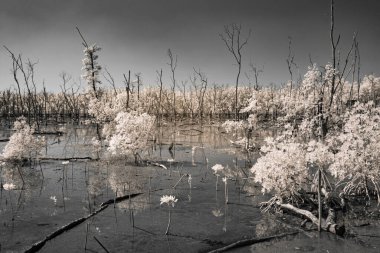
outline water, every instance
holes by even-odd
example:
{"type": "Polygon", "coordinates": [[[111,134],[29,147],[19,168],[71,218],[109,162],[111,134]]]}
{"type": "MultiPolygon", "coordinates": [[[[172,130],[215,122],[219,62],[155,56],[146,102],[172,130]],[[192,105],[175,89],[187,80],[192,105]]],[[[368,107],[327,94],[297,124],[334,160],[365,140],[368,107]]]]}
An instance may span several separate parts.
{"type": "MultiPolygon", "coordinates": [[[[181,124],[174,129],[167,126],[161,131],[157,143],[161,143],[142,155],[142,159],[164,164],[168,169],[151,165],[145,166],[134,166],[133,159],[113,158],[102,152],[100,161],[90,160],[72,160],[67,164],[62,164],[62,160],[43,160],[30,166],[22,167],[3,166],[1,170],[1,182],[15,184],[15,190],[0,190],[0,236],[1,250],[5,252],[15,252],[22,251],[64,225],[72,221],[85,216],[99,207],[102,202],[118,197],[136,193],[144,193],[134,198],[110,205],[103,211],[83,223],[51,240],[42,248],[41,252],[77,252],[86,250],[90,252],[104,252],[102,246],[111,252],[191,252],[206,251],[224,246],[235,241],[255,237],[260,238],[273,235],[297,231],[297,223],[284,216],[261,214],[258,203],[269,198],[261,194],[260,187],[249,179],[249,169],[258,157],[258,153],[246,154],[232,147],[226,135],[220,132],[217,127],[181,124]],[[227,176],[228,204],[225,203],[225,186],[220,177],[216,188],[217,177],[212,173],[211,167],[217,163],[227,167],[224,172],[227,176]],[[178,201],[171,211],[171,223],[169,235],[165,235],[168,222],[169,210],[167,205],[160,205],[160,197],[169,194],[176,196],[178,201]],[[176,142],[173,152],[168,151],[168,147],[171,142],[176,142]],[[191,174],[191,185],[188,181],[191,174]]],[[[369,226],[358,227],[357,232],[365,236],[345,239],[325,233],[319,234],[313,230],[284,238],[237,249],[240,252],[376,252],[380,248],[379,237],[379,225],[372,222],[369,226]]],[[[94,157],[98,156],[92,151],[91,140],[95,133],[95,129],[88,126],[75,126],[67,125],[62,127],[65,132],[63,136],[46,136],[48,144],[43,156],[53,158],[94,157]]],[[[3,139],[10,135],[10,131],[3,131],[3,139]]],[[[5,143],[0,143],[1,150],[5,143]]]]}

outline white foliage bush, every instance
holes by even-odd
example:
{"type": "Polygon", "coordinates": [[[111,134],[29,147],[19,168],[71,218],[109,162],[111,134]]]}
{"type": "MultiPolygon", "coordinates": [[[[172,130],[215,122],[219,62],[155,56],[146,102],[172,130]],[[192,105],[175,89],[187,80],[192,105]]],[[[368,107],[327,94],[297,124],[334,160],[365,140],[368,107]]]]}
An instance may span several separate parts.
{"type": "Polygon", "coordinates": [[[293,133],[294,129],[290,124],[286,124],[283,133],[276,138],[267,137],[264,144],[260,149],[263,154],[252,168],[250,172],[255,173],[254,180],[262,185],[262,192],[265,193],[273,192],[275,196],[283,198],[290,198],[299,195],[299,193],[312,189],[313,185],[313,177],[319,169],[324,171],[333,163],[334,155],[325,143],[314,140],[307,142],[294,138],[293,133]]]}
{"type": "Polygon", "coordinates": [[[155,120],[155,117],[149,115],[145,113],[141,114],[131,111],[133,112],[122,112],[118,113],[115,119],[115,124],[116,122],[114,133],[109,140],[109,146],[108,150],[114,155],[131,155],[129,154],[136,155],[147,147],[147,143],[152,134],[153,129],[155,120]]]}
{"type": "Polygon", "coordinates": [[[3,159],[8,160],[21,160],[26,158],[29,159],[36,158],[45,144],[45,137],[34,136],[33,134],[35,130],[34,128],[28,125],[25,118],[21,117],[14,122],[14,129],[16,132],[11,136],[9,141],[5,147],[2,154],[3,159]]]}
{"type": "Polygon", "coordinates": [[[335,137],[329,139],[330,144],[333,148],[338,150],[334,158],[334,162],[330,167],[331,174],[341,181],[346,181],[345,192],[350,193],[368,189],[370,185],[377,193],[380,202],[379,194],[380,172],[379,166],[380,162],[379,154],[380,148],[380,108],[376,108],[372,102],[365,104],[361,104],[357,103],[352,109],[345,114],[345,124],[342,132],[335,137]]]}
{"type": "Polygon", "coordinates": [[[265,193],[273,192],[277,197],[291,197],[296,194],[302,189],[306,189],[307,183],[311,180],[306,158],[306,151],[302,145],[291,139],[281,142],[279,142],[271,137],[266,138],[266,143],[261,150],[266,154],[257,160],[256,164],[252,167],[251,172],[254,173],[254,180],[262,185],[262,192],[265,193]]]}

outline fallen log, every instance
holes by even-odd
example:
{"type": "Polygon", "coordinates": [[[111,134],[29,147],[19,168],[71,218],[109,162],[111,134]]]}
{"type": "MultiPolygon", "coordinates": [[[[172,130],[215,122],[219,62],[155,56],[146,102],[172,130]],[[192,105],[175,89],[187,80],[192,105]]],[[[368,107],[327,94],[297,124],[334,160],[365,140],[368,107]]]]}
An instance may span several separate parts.
{"type": "Polygon", "coordinates": [[[107,206],[111,204],[117,203],[127,199],[133,198],[138,196],[144,193],[135,193],[133,194],[121,196],[113,199],[110,199],[102,203],[101,203],[100,207],[107,206]]]}
{"type": "MultiPolygon", "coordinates": [[[[335,212],[334,210],[330,208],[329,211],[328,217],[325,219],[322,218],[321,223],[321,228],[326,231],[342,236],[345,232],[345,227],[339,225],[335,223],[335,212]]],[[[319,222],[318,218],[312,213],[309,211],[298,208],[290,204],[284,204],[279,202],[275,203],[280,207],[291,211],[301,215],[307,218],[313,222],[314,224],[318,226],[319,222]]]]}
{"type": "Polygon", "coordinates": [[[147,164],[153,165],[159,167],[161,167],[167,170],[167,167],[164,165],[159,163],[153,162],[149,162],[148,160],[147,164]]]}

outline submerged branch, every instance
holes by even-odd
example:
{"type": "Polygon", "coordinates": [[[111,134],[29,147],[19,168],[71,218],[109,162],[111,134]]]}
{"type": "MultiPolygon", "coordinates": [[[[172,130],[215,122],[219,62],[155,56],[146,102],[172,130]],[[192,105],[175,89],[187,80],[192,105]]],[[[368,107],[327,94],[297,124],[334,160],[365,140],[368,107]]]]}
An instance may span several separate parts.
{"type": "Polygon", "coordinates": [[[99,208],[90,214],[85,217],[80,218],[74,221],[73,221],[57,230],[47,236],[42,240],[32,245],[29,249],[25,250],[25,253],[29,253],[38,252],[46,243],[48,241],[73,228],[82,223],[93,216],[99,213],[108,207],[108,205],[106,205],[99,208]]]}
{"type": "MultiPolygon", "coordinates": [[[[68,224],[63,226],[57,230],[53,232],[47,236],[42,240],[33,244],[31,247],[26,250],[25,249],[25,253],[31,253],[38,252],[46,243],[46,242],[51,240],[55,238],[61,234],[72,229],[73,228],[79,225],[88,219],[103,211],[104,210],[110,205],[116,202],[120,202],[124,200],[136,197],[145,193],[141,192],[140,193],[136,193],[122,196],[115,199],[111,199],[102,203],[98,209],[84,217],[78,219],[73,221],[68,224]]],[[[155,191],[159,191],[164,189],[156,189],[155,191]]]]}
{"type": "Polygon", "coordinates": [[[300,232],[290,232],[292,233],[288,233],[271,236],[267,237],[259,238],[253,238],[241,240],[238,241],[221,248],[216,249],[208,252],[209,253],[223,252],[236,248],[247,246],[258,243],[265,242],[284,237],[297,234],[300,232]]]}

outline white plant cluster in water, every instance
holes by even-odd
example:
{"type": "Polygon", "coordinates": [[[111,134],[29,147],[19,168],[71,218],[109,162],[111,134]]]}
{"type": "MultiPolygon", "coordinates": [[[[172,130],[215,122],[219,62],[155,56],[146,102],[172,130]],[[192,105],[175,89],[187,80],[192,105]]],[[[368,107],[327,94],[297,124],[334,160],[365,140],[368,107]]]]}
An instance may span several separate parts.
{"type": "Polygon", "coordinates": [[[173,208],[174,207],[176,202],[179,200],[174,197],[176,196],[170,195],[163,195],[160,199],[160,205],[165,204],[169,205],[170,207],[170,204],[173,208]]]}
{"type": "Polygon", "coordinates": [[[45,137],[35,136],[33,134],[35,130],[34,127],[30,127],[27,123],[25,118],[22,117],[17,119],[14,123],[14,127],[15,133],[11,136],[9,141],[5,147],[2,154],[3,159],[8,160],[20,160],[25,158],[30,159],[36,158],[40,153],[45,144],[45,137]]]}
{"type": "Polygon", "coordinates": [[[12,183],[6,183],[3,185],[3,189],[6,190],[12,190],[16,188],[16,186],[12,183]]]}
{"type": "Polygon", "coordinates": [[[118,113],[115,119],[116,124],[113,135],[109,139],[109,146],[108,150],[115,155],[119,154],[123,155],[127,155],[131,154],[135,155],[146,148],[148,140],[152,133],[155,121],[155,117],[149,115],[145,113],[141,114],[131,111],[133,112],[122,112],[118,113]]]}

